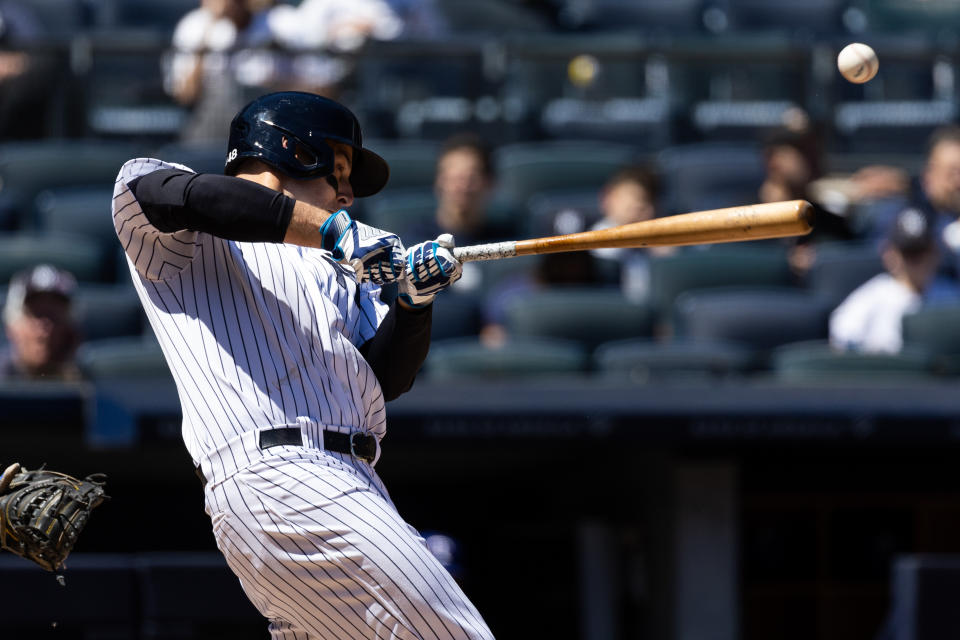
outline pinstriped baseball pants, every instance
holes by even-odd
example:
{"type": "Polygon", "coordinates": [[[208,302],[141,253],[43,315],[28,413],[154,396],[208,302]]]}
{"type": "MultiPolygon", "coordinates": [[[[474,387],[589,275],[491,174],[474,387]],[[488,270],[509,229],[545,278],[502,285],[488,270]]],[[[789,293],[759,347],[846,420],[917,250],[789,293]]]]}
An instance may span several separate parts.
{"type": "Polygon", "coordinates": [[[420,535],[400,517],[376,474],[366,464],[336,454],[281,446],[277,455],[267,455],[219,482],[208,484],[205,494],[217,544],[250,600],[269,621],[272,640],[422,639],[427,640],[491,639],[493,635],[455,581],[429,551],[420,535]]]}

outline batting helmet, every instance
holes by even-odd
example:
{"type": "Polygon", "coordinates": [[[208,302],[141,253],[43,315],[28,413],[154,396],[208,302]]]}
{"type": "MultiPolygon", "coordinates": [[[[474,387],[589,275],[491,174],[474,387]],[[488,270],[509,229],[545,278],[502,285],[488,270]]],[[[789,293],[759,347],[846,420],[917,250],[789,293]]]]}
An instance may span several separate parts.
{"type": "Polygon", "coordinates": [[[238,112],[231,123],[228,150],[224,173],[234,176],[243,158],[259,159],[287,176],[302,179],[330,176],[334,170],[334,152],[327,141],[349,144],[354,150],[350,181],[355,197],[372,196],[384,187],[389,177],[389,167],[383,158],[362,146],[362,137],[359,122],[352,112],[342,105],[325,97],[304,92],[287,91],[267,94],[254,100],[238,112]]]}

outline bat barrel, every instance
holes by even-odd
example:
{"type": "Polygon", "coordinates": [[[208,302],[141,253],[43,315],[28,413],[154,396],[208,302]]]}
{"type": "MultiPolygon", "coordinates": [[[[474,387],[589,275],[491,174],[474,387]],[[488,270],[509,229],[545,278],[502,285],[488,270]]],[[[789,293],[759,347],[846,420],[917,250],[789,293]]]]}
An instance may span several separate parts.
{"type": "Polygon", "coordinates": [[[603,229],[564,235],[511,242],[504,242],[456,248],[453,253],[460,261],[487,260],[518,256],[607,248],[638,248],[660,246],[678,246],[766,239],[804,235],[812,230],[814,213],[812,205],[803,199],[695,212],[671,216],[603,229]]]}

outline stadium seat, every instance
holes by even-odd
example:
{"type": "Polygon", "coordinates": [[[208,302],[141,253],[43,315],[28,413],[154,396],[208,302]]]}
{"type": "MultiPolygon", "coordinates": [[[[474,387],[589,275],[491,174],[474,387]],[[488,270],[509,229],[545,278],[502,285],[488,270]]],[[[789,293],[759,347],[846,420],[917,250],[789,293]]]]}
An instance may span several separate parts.
{"type": "Polygon", "coordinates": [[[808,289],[826,305],[831,308],[835,308],[857,287],[884,270],[877,246],[872,243],[823,243],[817,246],[815,259],[808,276],[808,289]]]}
{"type": "Polygon", "coordinates": [[[69,38],[82,31],[89,26],[84,4],[75,0],[31,0],[25,4],[34,14],[42,26],[47,35],[53,38],[69,38]]]}
{"type": "Polygon", "coordinates": [[[474,338],[461,338],[439,341],[433,344],[425,364],[425,373],[429,378],[446,380],[452,378],[463,377],[511,378],[581,374],[587,365],[587,353],[579,343],[566,340],[515,337],[509,340],[505,345],[495,348],[486,346],[474,338]]]}
{"type": "Polygon", "coordinates": [[[37,225],[43,232],[66,233],[86,236],[101,243],[105,249],[118,242],[111,214],[111,205],[113,193],[112,184],[105,184],[58,188],[41,191],[36,198],[37,225]]]}
{"type": "Polygon", "coordinates": [[[433,304],[431,332],[431,340],[441,340],[460,337],[475,336],[479,333],[481,326],[481,320],[480,301],[476,295],[468,293],[459,293],[452,290],[438,295],[433,304]]]}
{"type": "Polygon", "coordinates": [[[591,188],[583,189],[573,188],[540,192],[529,199],[527,206],[527,214],[523,231],[526,237],[534,238],[553,235],[574,233],[588,230],[602,217],[600,209],[600,191],[591,188]]]}
{"type": "Polygon", "coordinates": [[[861,5],[867,28],[872,32],[879,34],[922,34],[928,42],[940,38],[951,42],[955,34],[954,27],[960,19],[960,5],[952,0],[865,0],[861,5]]]}
{"type": "Polygon", "coordinates": [[[168,41],[180,19],[186,14],[199,6],[196,0],[163,0],[163,2],[144,2],[140,0],[96,0],[96,20],[99,26],[114,29],[138,29],[154,32],[168,41]]]}
{"type": "Polygon", "coordinates": [[[525,8],[522,4],[505,0],[439,0],[437,7],[454,33],[474,33],[547,32],[552,29],[548,20],[536,12],[525,8]]]}
{"type": "Polygon", "coordinates": [[[682,249],[670,255],[653,257],[650,262],[651,300],[662,321],[669,321],[673,313],[673,307],[677,296],[685,291],[734,286],[768,286],[773,287],[788,286],[791,278],[785,250],[782,246],[745,243],[741,245],[720,245],[705,249],[682,249]]]}
{"type": "Polygon", "coordinates": [[[753,363],[753,350],[740,345],[716,341],[672,341],[664,342],[647,339],[632,339],[601,343],[593,353],[594,369],[603,374],[640,383],[663,380],[717,379],[742,374],[749,370],[753,363]]]}
{"type": "Polygon", "coordinates": [[[649,151],[661,149],[673,142],[672,131],[672,113],[669,100],[664,97],[616,96],[600,100],[565,97],[554,98],[544,105],[540,124],[545,133],[552,138],[602,140],[633,144],[638,150],[649,151]]]}
{"type": "Polygon", "coordinates": [[[924,350],[904,349],[900,354],[874,354],[836,351],[824,340],[814,340],[782,345],[772,351],[770,358],[771,367],[775,378],[784,382],[802,382],[821,383],[826,380],[903,381],[917,380],[922,381],[932,379],[934,363],[930,355],[924,350]]]}
{"type": "Polygon", "coordinates": [[[148,324],[135,290],[129,283],[117,285],[84,284],[79,287],[75,297],[74,306],[83,338],[88,341],[125,336],[140,336],[148,324]]]}
{"type": "Polygon", "coordinates": [[[565,25],[573,28],[607,32],[624,30],[670,34],[695,34],[703,31],[703,12],[707,4],[704,0],[595,0],[587,3],[577,0],[560,0],[560,17],[565,25]]]}
{"type": "Polygon", "coordinates": [[[933,306],[905,315],[902,320],[904,347],[927,351],[933,356],[941,373],[953,375],[960,373],[960,306],[933,306]]]}
{"type": "Polygon", "coordinates": [[[426,240],[425,238],[415,239],[407,236],[407,230],[429,222],[434,216],[436,209],[436,199],[431,188],[408,188],[394,190],[382,197],[374,197],[361,204],[361,211],[356,214],[363,222],[377,228],[396,232],[406,244],[410,245],[426,240]]]}
{"type": "Polygon", "coordinates": [[[618,288],[607,288],[555,287],[530,293],[506,306],[506,327],[509,334],[521,337],[534,337],[569,340],[577,342],[590,351],[601,343],[612,340],[652,336],[654,317],[652,307],[629,302],[618,288]]]}
{"type": "Polygon", "coordinates": [[[64,187],[91,186],[112,187],[122,164],[129,159],[140,155],[136,146],[127,143],[80,140],[39,140],[28,143],[12,143],[0,144],[0,179],[4,188],[0,192],[0,210],[14,210],[21,216],[20,227],[36,227],[36,198],[40,191],[64,187]]]}
{"type": "Polygon", "coordinates": [[[79,282],[108,282],[113,266],[109,264],[112,254],[108,257],[99,243],[85,236],[57,233],[8,233],[0,235],[0,283],[6,283],[14,273],[40,263],[49,263],[71,272],[79,282]]]}
{"type": "Polygon", "coordinates": [[[94,381],[116,379],[130,380],[135,379],[160,379],[169,380],[171,375],[158,343],[150,331],[141,336],[132,336],[98,340],[82,344],[77,353],[78,362],[84,370],[94,381]]]}
{"type": "Polygon", "coordinates": [[[809,293],[791,288],[730,288],[704,291],[690,291],[679,296],[676,302],[676,334],[690,340],[723,341],[743,345],[762,353],[784,343],[827,338],[828,309],[809,293]]]}
{"type": "Polygon", "coordinates": [[[181,143],[171,143],[162,145],[149,153],[150,156],[170,163],[177,163],[188,167],[198,173],[209,173],[222,174],[224,169],[226,154],[226,140],[221,144],[206,143],[202,144],[198,143],[189,144],[181,143]]]}
{"type": "Polygon", "coordinates": [[[717,142],[706,142],[674,146],[666,149],[656,156],[656,165],[664,178],[665,194],[665,210],[670,213],[682,213],[700,210],[743,205],[756,202],[759,188],[765,178],[762,157],[756,146],[717,142]]]}
{"type": "Polygon", "coordinates": [[[541,192],[559,189],[579,188],[599,190],[608,178],[621,168],[637,159],[637,152],[632,146],[614,142],[572,141],[563,140],[507,144],[500,147],[493,154],[499,177],[497,188],[503,198],[523,207],[531,196],[541,192]]]}
{"type": "Polygon", "coordinates": [[[849,6],[851,0],[778,0],[774,2],[767,0],[726,0],[726,12],[730,22],[730,30],[739,32],[776,31],[822,38],[838,35],[845,30],[842,19],[844,10],[849,6]]]}
{"type": "Polygon", "coordinates": [[[385,159],[390,166],[390,176],[388,184],[391,191],[402,188],[415,188],[432,189],[440,143],[434,140],[401,139],[397,140],[375,139],[366,139],[364,145],[385,159]]]}

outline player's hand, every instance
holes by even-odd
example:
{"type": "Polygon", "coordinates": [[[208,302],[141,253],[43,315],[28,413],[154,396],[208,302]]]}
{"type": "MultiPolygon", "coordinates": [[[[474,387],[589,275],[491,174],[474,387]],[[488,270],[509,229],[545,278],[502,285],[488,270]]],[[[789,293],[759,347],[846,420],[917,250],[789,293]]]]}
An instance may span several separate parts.
{"type": "Polygon", "coordinates": [[[345,210],[339,210],[328,218],[320,228],[322,248],[329,250],[335,260],[348,263],[354,268],[360,281],[369,281],[379,285],[396,281],[404,275],[404,248],[398,236],[353,220],[345,210]]]}
{"type": "Polygon", "coordinates": [[[434,241],[423,242],[412,247],[406,253],[405,277],[400,281],[400,297],[406,303],[415,307],[422,307],[431,304],[436,294],[458,280],[462,273],[462,264],[453,256],[454,240],[451,234],[442,234],[434,241]]]}

